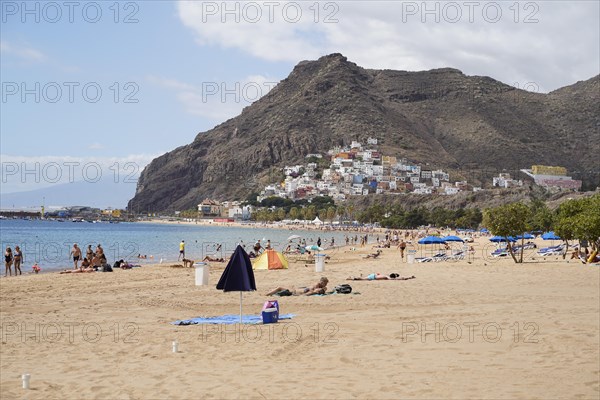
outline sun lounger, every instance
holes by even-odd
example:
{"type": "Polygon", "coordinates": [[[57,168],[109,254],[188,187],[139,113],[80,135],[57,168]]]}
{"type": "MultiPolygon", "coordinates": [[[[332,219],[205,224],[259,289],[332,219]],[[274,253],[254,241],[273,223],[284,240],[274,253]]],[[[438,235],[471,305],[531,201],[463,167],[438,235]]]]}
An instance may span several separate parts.
{"type": "Polygon", "coordinates": [[[460,251],[456,252],[447,257],[446,260],[450,261],[463,260],[465,257],[464,251],[460,251]]]}

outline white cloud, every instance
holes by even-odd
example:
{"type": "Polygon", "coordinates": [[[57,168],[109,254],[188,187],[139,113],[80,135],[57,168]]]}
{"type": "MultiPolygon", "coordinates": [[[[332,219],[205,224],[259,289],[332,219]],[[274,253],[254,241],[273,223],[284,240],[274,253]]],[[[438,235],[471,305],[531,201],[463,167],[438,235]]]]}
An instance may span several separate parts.
{"type": "Polygon", "coordinates": [[[268,93],[276,84],[277,80],[260,75],[252,75],[235,82],[215,81],[206,81],[196,85],[172,79],[150,76],[146,79],[152,83],[175,92],[176,97],[183,106],[186,112],[190,114],[208,118],[215,121],[221,121],[238,115],[244,108],[268,93]]]}
{"type": "Polygon", "coordinates": [[[40,62],[45,61],[47,57],[44,54],[44,53],[36,49],[22,45],[18,45],[12,44],[4,40],[0,41],[0,52],[5,55],[13,55],[24,61],[36,62],[40,62]]]}
{"type": "Polygon", "coordinates": [[[486,75],[510,84],[524,85],[532,81],[543,90],[551,90],[599,74],[600,43],[598,14],[600,6],[598,2],[409,2],[270,2],[276,5],[270,7],[264,2],[197,2],[179,1],[178,6],[179,19],[193,32],[199,45],[233,48],[268,61],[286,61],[295,63],[305,59],[315,59],[324,54],[340,52],[359,65],[375,69],[422,70],[443,67],[455,67],[470,75],[486,75]],[[295,23],[295,8],[292,4],[301,4],[302,14],[295,23]],[[324,23],[327,18],[338,20],[336,23],[324,23]],[[257,18],[256,9],[262,12],[257,18]]]}
{"type": "Polygon", "coordinates": [[[81,181],[92,182],[107,180],[117,183],[135,184],[140,174],[147,164],[159,155],[141,154],[133,154],[123,157],[92,157],[52,156],[17,156],[1,154],[1,181],[3,194],[26,191],[44,188],[57,184],[69,183],[81,181]]]}
{"type": "Polygon", "coordinates": [[[88,149],[93,150],[101,150],[105,148],[105,146],[100,143],[96,142],[94,142],[88,146],[88,149]]]}

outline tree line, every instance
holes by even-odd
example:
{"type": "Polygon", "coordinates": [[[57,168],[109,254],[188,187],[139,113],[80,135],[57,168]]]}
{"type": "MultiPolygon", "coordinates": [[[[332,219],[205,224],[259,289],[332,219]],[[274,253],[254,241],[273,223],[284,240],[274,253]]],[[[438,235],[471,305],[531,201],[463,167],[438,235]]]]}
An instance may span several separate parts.
{"type": "MultiPolygon", "coordinates": [[[[528,232],[541,231],[539,232],[553,231],[566,243],[563,258],[568,250],[568,241],[576,240],[587,242],[592,251],[589,259],[594,259],[600,246],[600,193],[590,197],[578,199],[571,199],[564,202],[554,211],[550,210],[542,200],[534,200],[528,205],[521,202],[512,203],[497,207],[484,210],[482,223],[492,234],[504,237],[507,242],[507,247],[511,256],[516,263],[523,263],[523,251],[520,252],[520,258],[516,256],[511,243],[507,238],[522,235],[528,232]]],[[[521,248],[524,239],[521,239],[521,248]]]]}

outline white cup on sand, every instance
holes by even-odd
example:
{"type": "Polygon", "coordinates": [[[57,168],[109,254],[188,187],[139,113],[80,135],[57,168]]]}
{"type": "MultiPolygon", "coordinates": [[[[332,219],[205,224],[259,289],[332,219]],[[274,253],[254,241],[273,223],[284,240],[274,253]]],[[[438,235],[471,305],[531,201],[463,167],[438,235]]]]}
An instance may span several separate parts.
{"type": "Polygon", "coordinates": [[[172,351],[173,353],[177,353],[178,351],[178,343],[177,341],[173,341],[172,344],[172,351]]]}
{"type": "Polygon", "coordinates": [[[23,374],[22,377],[22,385],[23,389],[30,389],[30,374],[23,374]]]}

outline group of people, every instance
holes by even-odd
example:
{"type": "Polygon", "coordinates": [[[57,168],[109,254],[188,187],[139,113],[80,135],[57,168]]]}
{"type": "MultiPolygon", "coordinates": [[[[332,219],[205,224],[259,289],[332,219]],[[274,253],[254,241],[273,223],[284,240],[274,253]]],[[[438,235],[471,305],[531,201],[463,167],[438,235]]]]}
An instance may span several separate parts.
{"type": "Polygon", "coordinates": [[[17,274],[22,275],[21,267],[23,260],[24,262],[23,254],[19,246],[15,246],[14,253],[11,247],[7,247],[5,251],[5,278],[7,275],[12,276],[12,267],[14,264],[15,270],[15,277],[17,274]]]}
{"type": "Polygon", "coordinates": [[[83,256],[82,251],[78,244],[74,243],[69,256],[72,257],[74,267],[72,272],[94,272],[101,268],[105,264],[107,264],[107,260],[101,244],[98,244],[94,251],[91,244],[87,247],[85,256],[83,256]],[[81,265],[78,264],[81,260],[81,265]]]}

